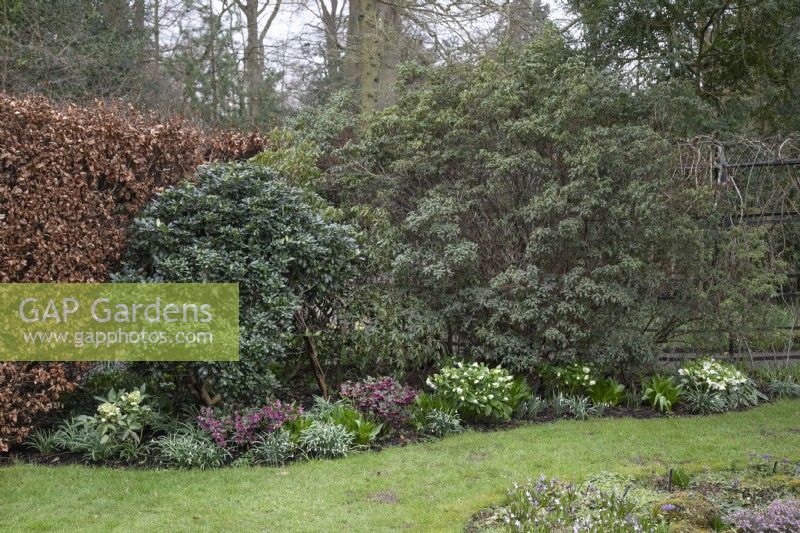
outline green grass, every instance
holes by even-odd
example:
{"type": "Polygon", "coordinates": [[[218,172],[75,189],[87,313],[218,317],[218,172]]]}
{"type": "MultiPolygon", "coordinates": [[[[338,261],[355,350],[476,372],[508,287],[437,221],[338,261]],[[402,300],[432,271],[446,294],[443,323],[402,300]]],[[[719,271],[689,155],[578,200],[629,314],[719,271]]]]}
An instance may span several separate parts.
{"type": "Polygon", "coordinates": [[[207,471],[122,470],[73,466],[49,467],[20,464],[0,469],[0,528],[17,531],[63,529],[137,531],[213,530],[320,531],[380,531],[402,529],[421,531],[458,531],[477,510],[501,500],[510,483],[543,473],[574,481],[604,469],[630,474],[659,473],[676,464],[690,472],[707,466],[721,468],[746,464],[748,452],[766,453],[798,459],[800,455],[800,401],[783,401],[743,412],[708,417],[648,419],[598,419],[585,422],[565,421],[491,433],[471,432],[437,441],[373,453],[358,454],[341,460],[298,463],[284,468],[227,469],[207,471]]]}

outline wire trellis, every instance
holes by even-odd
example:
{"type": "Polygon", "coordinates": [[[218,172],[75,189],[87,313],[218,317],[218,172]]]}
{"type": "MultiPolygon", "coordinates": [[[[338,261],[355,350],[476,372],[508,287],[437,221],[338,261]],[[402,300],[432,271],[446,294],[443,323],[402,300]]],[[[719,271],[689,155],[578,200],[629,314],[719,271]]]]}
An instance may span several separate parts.
{"type": "Polygon", "coordinates": [[[800,137],[796,136],[755,139],[738,136],[719,137],[699,136],[681,143],[679,154],[679,170],[688,183],[696,187],[709,186],[715,189],[720,209],[729,224],[743,223],[777,225],[786,222],[800,222],[800,137]]]}
{"type": "MultiPolygon", "coordinates": [[[[795,333],[800,325],[800,275],[800,183],[800,135],[759,139],[730,135],[726,136],[699,136],[680,143],[678,153],[679,161],[676,167],[680,179],[689,187],[709,188],[714,192],[715,204],[723,227],[730,227],[740,224],[766,226],[766,236],[773,257],[783,259],[792,271],[786,272],[787,282],[776,297],[789,312],[790,319],[786,326],[777,329],[791,332],[787,346],[774,346],[769,352],[773,355],[800,356],[794,344],[795,333]]],[[[731,356],[741,352],[742,346],[734,348],[732,340],[728,351],[731,356]]],[[[746,348],[751,360],[755,360],[757,354],[746,348]]]]}

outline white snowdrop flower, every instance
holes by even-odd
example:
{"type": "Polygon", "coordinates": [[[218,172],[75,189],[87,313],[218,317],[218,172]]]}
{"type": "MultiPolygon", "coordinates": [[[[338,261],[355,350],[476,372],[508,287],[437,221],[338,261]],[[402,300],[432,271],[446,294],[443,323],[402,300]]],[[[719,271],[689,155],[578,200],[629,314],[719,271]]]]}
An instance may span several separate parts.
{"type": "Polygon", "coordinates": [[[592,386],[596,384],[596,381],[594,380],[590,380],[589,385],[592,386]]]}

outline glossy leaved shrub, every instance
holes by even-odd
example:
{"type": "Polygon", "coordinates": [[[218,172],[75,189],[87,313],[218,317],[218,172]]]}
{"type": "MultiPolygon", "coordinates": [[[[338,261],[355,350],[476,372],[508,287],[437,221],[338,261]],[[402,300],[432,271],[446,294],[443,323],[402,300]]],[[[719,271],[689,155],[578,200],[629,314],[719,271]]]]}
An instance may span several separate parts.
{"type": "Polygon", "coordinates": [[[290,345],[299,334],[307,335],[311,317],[331,315],[335,310],[336,294],[345,290],[357,270],[359,252],[353,227],[330,220],[328,207],[317,195],[288,184],[271,168],[252,164],[229,164],[202,168],[195,182],[166,190],[147,206],[131,227],[131,240],[117,280],[153,282],[238,282],[240,301],[240,361],[234,363],[150,364],[143,366],[147,372],[158,372],[190,390],[208,405],[223,401],[245,404],[264,400],[280,385],[275,366],[288,357],[290,345]]]}

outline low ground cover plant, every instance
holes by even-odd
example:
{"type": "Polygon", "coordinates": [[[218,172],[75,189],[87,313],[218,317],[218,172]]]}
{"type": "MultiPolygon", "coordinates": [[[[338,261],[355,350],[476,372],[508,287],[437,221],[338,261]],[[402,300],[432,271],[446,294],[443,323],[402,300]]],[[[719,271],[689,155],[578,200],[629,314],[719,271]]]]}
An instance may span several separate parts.
{"type": "Polygon", "coordinates": [[[501,513],[502,519],[508,531],[531,532],[560,531],[589,532],[593,531],[614,532],[650,532],[667,531],[665,520],[656,513],[637,512],[635,503],[624,495],[613,492],[603,492],[591,486],[581,490],[570,484],[542,476],[536,482],[530,481],[523,485],[515,485],[509,492],[501,513]]]}
{"type": "Polygon", "coordinates": [[[635,479],[608,472],[595,473],[578,486],[542,476],[537,480],[513,485],[502,505],[489,514],[492,518],[482,521],[476,531],[493,531],[500,527],[509,531],[548,532],[554,531],[591,532],[692,531],[795,532],[800,526],[800,463],[765,455],[753,457],[748,465],[740,468],[733,465],[727,470],[706,470],[693,476],[679,468],[672,469],[672,483],[664,476],[635,479]]]}
{"type": "Polygon", "coordinates": [[[745,533],[759,533],[763,532],[778,533],[791,533],[800,531],[800,498],[795,498],[775,500],[764,508],[740,510],[728,516],[727,521],[738,531],[745,533]]]}
{"type": "Polygon", "coordinates": [[[753,378],[764,391],[768,393],[770,397],[774,397],[782,399],[787,399],[800,398],[800,363],[780,363],[757,366],[753,370],[753,378]]]}
{"type": "Polygon", "coordinates": [[[149,451],[148,444],[133,439],[119,440],[109,434],[102,434],[94,426],[76,418],[72,418],[63,422],[54,430],[41,430],[34,433],[29,441],[29,445],[44,455],[66,452],[78,455],[83,459],[90,462],[111,462],[136,463],[145,458],[149,451]]]}
{"type": "MultiPolygon", "coordinates": [[[[565,379],[556,372],[552,381],[539,384],[536,391],[523,376],[515,376],[502,367],[460,362],[431,373],[426,380],[430,389],[422,393],[394,378],[386,376],[342,383],[338,400],[315,397],[313,403],[304,407],[296,403],[273,399],[257,407],[233,409],[202,407],[193,417],[158,410],[170,402],[157,403],[144,386],[97,395],[94,412],[69,418],[60,424],[33,432],[27,442],[27,449],[38,456],[66,454],[80,461],[94,463],[158,465],[179,468],[210,468],[228,465],[279,465],[308,458],[332,458],[393,444],[427,438],[439,438],[478,426],[567,418],[581,420],[613,413],[652,411],[670,415],[678,405],[680,413],[708,414],[755,405],[765,399],[744,371],[708,358],[687,364],[674,374],[650,375],[630,389],[611,377],[601,377],[588,366],[577,364],[568,367],[575,376],[565,379]],[[553,391],[549,396],[541,391],[553,391]]],[[[112,376],[128,384],[136,375],[117,368],[112,376]]],[[[791,381],[792,374],[766,376],[791,381]]],[[[781,392],[766,388],[772,398],[781,398],[781,392]]],[[[761,379],[767,374],[763,369],[755,374],[761,379]]]]}
{"type": "Polygon", "coordinates": [[[593,403],[597,405],[603,405],[613,407],[622,403],[625,397],[625,393],[626,389],[624,385],[611,378],[604,378],[599,380],[590,388],[589,393],[593,403]]]}
{"type": "Polygon", "coordinates": [[[354,438],[354,434],[349,431],[343,426],[332,423],[320,421],[316,421],[300,433],[299,439],[299,443],[304,452],[313,458],[322,458],[331,459],[346,456],[353,444],[354,438]]]}
{"type": "Polygon", "coordinates": [[[260,440],[255,442],[252,448],[247,452],[246,456],[251,460],[252,464],[270,466],[280,466],[285,464],[295,458],[299,455],[299,450],[292,433],[284,429],[281,429],[263,436],[260,440]]]}
{"type": "Polygon", "coordinates": [[[449,434],[458,433],[463,431],[460,418],[455,414],[433,409],[426,414],[426,424],[420,429],[425,433],[437,437],[442,437],[449,434]]]}
{"type": "Polygon", "coordinates": [[[682,399],[692,411],[703,414],[726,411],[740,407],[750,407],[767,398],[755,388],[754,382],[742,371],[732,365],[718,361],[713,358],[704,358],[689,363],[678,370],[681,384],[680,395],[682,399]]]}
{"type": "Polygon", "coordinates": [[[356,409],[346,400],[332,402],[316,396],[314,406],[309,412],[309,423],[300,425],[294,433],[300,433],[315,422],[323,422],[341,426],[353,435],[354,445],[367,446],[376,440],[384,427],[384,423],[379,423],[368,414],[366,415],[356,409]]]}
{"type": "Polygon", "coordinates": [[[418,433],[440,437],[450,433],[457,433],[463,430],[461,419],[458,414],[457,403],[441,394],[436,394],[421,392],[417,397],[411,410],[412,414],[410,423],[418,433]]]}
{"type": "Polygon", "coordinates": [[[213,441],[208,434],[190,424],[186,424],[184,427],[154,440],[153,443],[157,451],[157,458],[160,464],[168,467],[181,468],[194,468],[205,469],[223,466],[230,457],[230,452],[213,441]]]}

